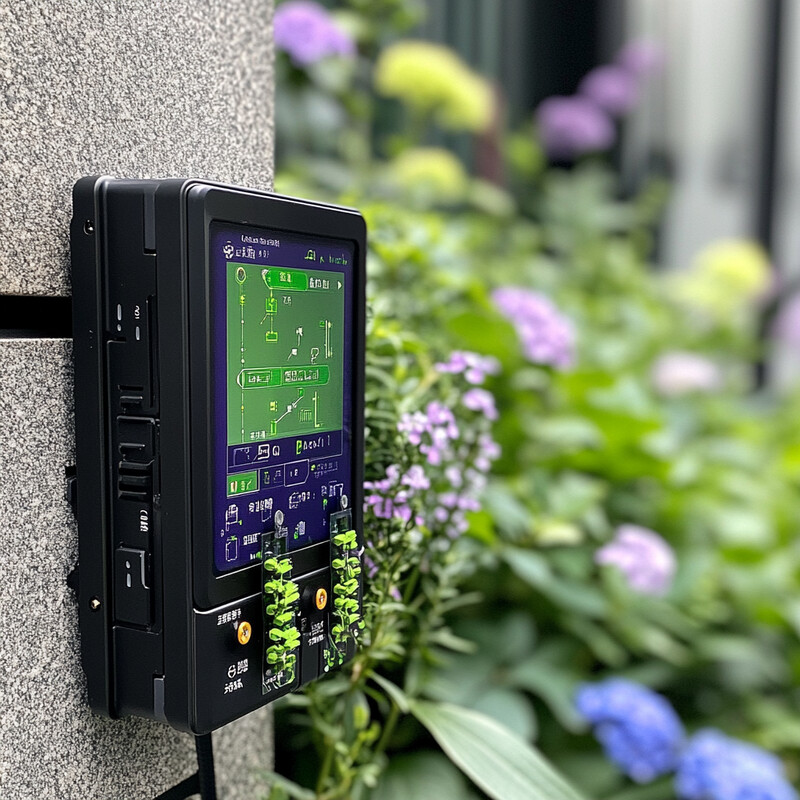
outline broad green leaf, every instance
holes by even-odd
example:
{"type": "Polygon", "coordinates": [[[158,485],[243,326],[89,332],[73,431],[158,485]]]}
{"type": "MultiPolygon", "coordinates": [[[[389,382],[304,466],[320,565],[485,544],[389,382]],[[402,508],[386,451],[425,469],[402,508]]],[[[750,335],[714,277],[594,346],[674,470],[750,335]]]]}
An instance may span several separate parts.
{"type": "Polygon", "coordinates": [[[411,712],[431,734],[450,759],[484,792],[495,800],[583,800],[580,794],[565,781],[535,749],[517,737],[497,722],[483,714],[453,705],[416,701],[411,704],[411,712]]]}
{"type": "Polygon", "coordinates": [[[421,752],[393,756],[371,796],[377,800],[413,800],[417,798],[436,798],[436,800],[463,800],[467,795],[467,787],[462,775],[440,752],[421,752]]]}
{"type": "Polygon", "coordinates": [[[530,742],[535,741],[538,731],[537,719],[531,702],[524,693],[501,687],[494,687],[478,694],[470,705],[472,709],[491,717],[523,740],[530,742]]]}

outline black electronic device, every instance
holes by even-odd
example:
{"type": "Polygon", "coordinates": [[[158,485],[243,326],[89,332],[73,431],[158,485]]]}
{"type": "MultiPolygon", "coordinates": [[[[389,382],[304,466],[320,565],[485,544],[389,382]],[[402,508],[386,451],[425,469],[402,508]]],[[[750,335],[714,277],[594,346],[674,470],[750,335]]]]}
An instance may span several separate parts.
{"type": "Polygon", "coordinates": [[[365,224],[353,210],[197,180],[124,180],[91,176],[75,184],[71,227],[81,642],[90,702],[95,711],[114,717],[134,715],[158,719],[195,734],[204,734],[337,667],[353,654],[361,626],[361,586],[365,284],[365,224]]]}

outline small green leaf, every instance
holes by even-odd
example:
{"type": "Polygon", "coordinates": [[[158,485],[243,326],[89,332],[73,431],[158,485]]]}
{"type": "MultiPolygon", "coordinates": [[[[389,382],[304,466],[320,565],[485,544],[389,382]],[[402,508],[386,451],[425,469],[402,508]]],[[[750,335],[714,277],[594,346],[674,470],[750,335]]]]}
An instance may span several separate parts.
{"type": "Polygon", "coordinates": [[[386,693],[403,713],[409,713],[410,709],[409,701],[405,693],[393,683],[377,673],[373,673],[371,677],[386,693]]]}
{"type": "Polygon", "coordinates": [[[317,796],[314,792],[299,785],[274,772],[268,771],[261,771],[260,773],[269,784],[273,793],[277,789],[282,791],[287,796],[293,800],[314,800],[317,796]]]}
{"type": "Polygon", "coordinates": [[[480,713],[453,705],[416,701],[411,704],[411,712],[431,734],[449,757],[481,790],[495,800],[583,800],[582,796],[564,780],[538,752],[494,720],[480,713]]]}

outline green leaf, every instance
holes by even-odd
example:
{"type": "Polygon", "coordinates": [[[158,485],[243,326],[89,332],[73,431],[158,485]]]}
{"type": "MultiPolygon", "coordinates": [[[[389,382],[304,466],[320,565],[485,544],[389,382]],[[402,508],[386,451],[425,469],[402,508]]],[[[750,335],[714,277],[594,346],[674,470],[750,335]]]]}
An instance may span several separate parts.
{"type": "Polygon", "coordinates": [[[547,560],[540,554],[519,548],[508,547],[503,550],[504,558],[515,573],[524,581],[541,592],[560,608],[593,618],[604,618],[608,612],[608,603],[603,594],[593,587],[583,582],[571,581],[555,574],[547,560]]]}
{"type": "Polygon", "coordinates": [[[575,692],[581,680],[562,664],[552,664],[538,654],[522,662],[509,672],[508,681],[510,685],[527,690],[541,698],[563,727],[574,733],[581,732],[585,729],[585,724],[575,708],[574,702],[575,692]]]}
{"type": "Polygon", "coordinates": [[[438,800],[463,800],[466,796],[466,785],[461,773],[440,752],[422,752],[393,756],[372,795],[377,800],[410,800],[414,798],[434,797],[438,800]]]}
{"type": "Polygon", "coordinates": [[[293,800],[314,800],[317,796],[315,792],[303,787],[272,771],[260,770],[259,773],[270,786],[270,797],[280,797],[279,791],[293,800]]]}
{"type": "Polygon", "coordinates": [[[525,695],[520,692],[501,687],[493,687],[479,694],[471,705],[472,709],[491,717],[520,738],[528,742],[535,741],[538,730],[537,719],[531,701],[525,695]]]}
{"type": "Polygon", "coordinates": [[[386,693],[403,713],[408,713],[410,709],[409,699],[403,691],[393,683],[377,673],[373,673],[371,677],[386,693]]]}
{"type": "Polygon", "coordinates": [[[411,704],[411,712],[431,734],[449,757],[482,791],[495,800],[583,800],[580,794],[563,779],[535,749],[511,733],[499,723],[483,714],[453,705],[416,701],[411,704]]]}

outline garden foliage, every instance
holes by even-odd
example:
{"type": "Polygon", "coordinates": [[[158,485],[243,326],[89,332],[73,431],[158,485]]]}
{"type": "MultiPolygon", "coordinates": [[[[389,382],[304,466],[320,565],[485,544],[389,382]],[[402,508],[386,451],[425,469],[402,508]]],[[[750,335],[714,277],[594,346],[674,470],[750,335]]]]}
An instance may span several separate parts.
{"type": "MultiPolygon", "coordinates": [[[[419,71],[442,69],[484,86],[451,52],[392,40],[414,21],[418,6],[403,0],[349,1],[337,16],[324,19],[337,30],[327,39],[345,58],[282,58],[278,116],[295,134],[281,150],[280,190],[329,197],[363,209],[370,229],[367,383],[366,624],[362,648],[346,668],[281,703],[277,719],[280,776],[271,775],[273,798],[392,798],[572,800],[727,800],[795,798],[786,778],[800,775],[800,720],[794,707],[800,667],[800,537],[800,396],[754,390],[753,361],[761,356],[759,306],[769,290],[765,255],[748,243],[722,242],[675,275],[650,264],[665,188],[655,183],[622,201],[613,174],[600,160],[579,161],[569,169],[548,167],[539,145],[554,131],[531,130],[505,135],[495,141],[513,178],[502,188],[475,177],[449,152],[430,145],[438,124],[458,128],[458,90],[445,97],[448,82],[406,86],[396,61],[411,57],[419,71]],[[408,122],[402,134],[381,134],[387,118],[408,122]],[[413,165],[415,181],[404,181],[398,158],[413,165]]],[[[625,49],[612,71],[587,77],[575,102],[590,104],[613,136],[613,116],[630,107],[657,55],[642,45],[625,49]],[[618,73],[627,63],[631,76],[622,87],[618,73]]],[[[494,114],[473,104],[494,102],[484,91],[471,94],[462,130],[475,132],[494,114]]],[[[276,29],[293,4],[278,6],[276,29]]]]}

